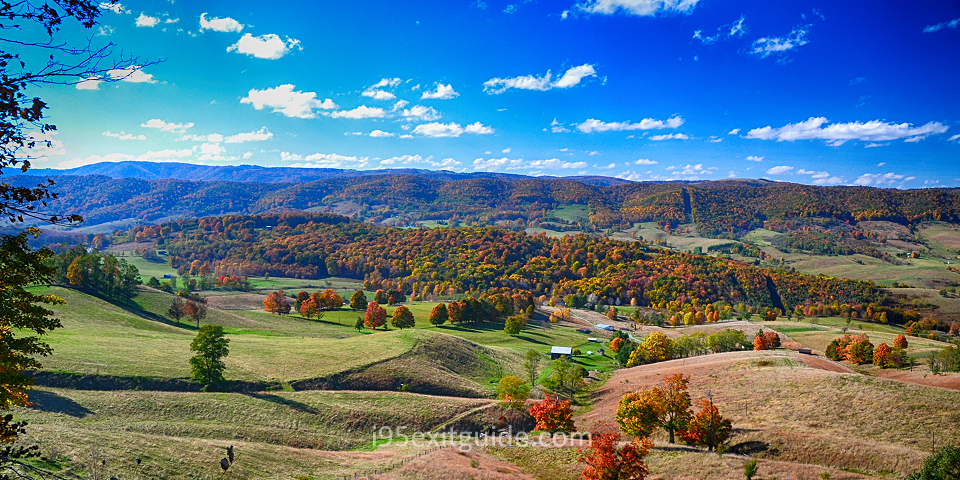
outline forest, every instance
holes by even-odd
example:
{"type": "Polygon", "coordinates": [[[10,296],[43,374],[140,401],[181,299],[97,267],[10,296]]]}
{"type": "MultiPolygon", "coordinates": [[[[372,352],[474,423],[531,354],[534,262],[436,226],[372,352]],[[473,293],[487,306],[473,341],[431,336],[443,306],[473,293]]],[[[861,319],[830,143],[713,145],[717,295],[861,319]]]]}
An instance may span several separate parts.
{"type": "Polygon", "coordinates": [[[266,215],[213,217],[134,228],[113,240],[154,241],[169,253],[171,266],[188,275],[209,274],[216,276],[277,276],[301,278],[322,278],[333,275],[366,280],[378,286],[398,287],[422,295],[443,291],[475,295],[493,288],[521,289],[534,295],[561,298],[567,295],[591,296],[594,304],[643,306],[676,310],[692,302],[704,304],[722,302],[772,308],[787,312],[807,303],[880,304],[885,296],[873,283],[802,274],[786,269],[762,269],[740,261],[662,250],[641,242],[627,242],[580,234],[557,239],[492,227],[472,228],[405,229],[377,226],[330,214],[291,213],[266,215]]]}

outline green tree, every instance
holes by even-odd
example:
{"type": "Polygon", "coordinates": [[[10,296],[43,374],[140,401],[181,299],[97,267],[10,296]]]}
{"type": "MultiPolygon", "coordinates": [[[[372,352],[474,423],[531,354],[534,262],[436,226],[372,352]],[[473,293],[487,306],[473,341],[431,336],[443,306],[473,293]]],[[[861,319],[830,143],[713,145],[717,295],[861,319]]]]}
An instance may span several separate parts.
{"type": "Polygon", "coordinates": [[[224,337],[224,328],[220,325],[203,325],[199,330],[197,335],[190,345],[190,350],[198,353],[190,359],[193,379],[206,387],[224,381],[223,372],[225,368],[222,358],[227,356],[229,352],[228,348],[229,340],[224,337]]]}
{"type": "Polygon", "coordinates": [[[395,309],[390,323],[396,328],[402,329],[405,328],[413,328],[415,325],[415,318],[411,311],[405,306],[400,306],[395,309]]]}
{"type": "Polygon", "coordinates": [[[544,380],[543,385],[555,393],[571,398],[586,386],[583,377],[582,368],[580,368],[564,356],[561,357],[551,362],[552,371],[551,375],[544,380]]]}
{"type": "Polygon", "coordinates": [[[542,355],[535,350],[530,350],[526,351],[523,367],[531,386],[535,385],[540,373],[539,368],[542,355]]]}
{"type": "Polygon", "coordinates": [[[356,321],[355,324],[355,329],[359,332],[363,330],[364,326],[364,318],[358,316],[356,321]]]}
{"type": "Polygon", "coordinates": [[[388,304],[389,299],[384,289],[378,289],[375,293],[374,297],[374,301],[380,305],[388,304]]]}
{"type": "Polygon", "coordinates": [[[513,376],[504,376],[497,385],[496,391],[498,398],[510,408],[519,409],[523,408],[524,404],[530,393],[531,387],[522,380],[513,376]]]}
{"type": "Polygon", "coordinates": [[[350,308],[355,311],[364,310],[367,304],[367,299],[365,294],[363,290],[358,290],[352,294],[350,301],[350,308]]]}
{"type": "Polygon", "coordinates": [[[43,365],[33,357],[50,355],[52,348],[40,339],[40,335],[61,327],[60,321],[52,316],[53,312],[38,304],[64,304],[63,300],[54,295],[37,295],[26,289],[31,285],[48,283],[56,271],[43,262],[54,254],[49,249],[31,250],[27,244],[27,232],[16,235],[0,235],[0,314],[0,409],[5,409],[13,405],[23,405],[28,403],[26,391],[34,382],[22,374],[24,370],[39,370],[43,365]]]}
{"type": "Polygon", "coordinates": [[[910,475],[907,480],[960,480],[960,447],[948,446],[940,449],[926,458],[920,470],[910,475]]]}
{"type": "Polygon", "coordinates": [[[299,313],[303,304],[306,300],[310,298],[310,294],[305,291],[300,291],[297,295],[294,305],[293,310],[299,313]]]}
{"type": "Polygon", "coordinates": [[[519,334],[527,322],[525,316],[521,314],[508,317],[505,322],[504,330],[507,334],[511,335],[515,335],[519,334]]]}

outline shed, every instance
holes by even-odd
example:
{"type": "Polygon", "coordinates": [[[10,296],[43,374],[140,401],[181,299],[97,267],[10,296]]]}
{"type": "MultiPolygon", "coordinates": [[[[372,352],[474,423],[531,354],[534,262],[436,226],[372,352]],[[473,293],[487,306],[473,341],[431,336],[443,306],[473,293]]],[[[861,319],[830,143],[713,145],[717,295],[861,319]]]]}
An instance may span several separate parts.
{"type": "Polygon", "coordinates": [[[590,333],[591,330],[588,328],[579,328],[581,329],[577,329],[576,332],[581,333],[590,333]]]}
{"type": "Polygon", "coordinates": [[[811,349],[806,348],[802,348],[797,351],[802,354],[811,355],[813,354],[811,349]]]}
{"type": "Polygon", "coordinates": [[[600,323],[602,324],[596,324],[596,328],[607,331],[615,331],[614,327],[610,326],[611,325],[604,324],[600,323]]]}
{"type": "Polygon", "coordinates": [[[589,342],[599,342],[597,338],[592,337],[588,337],[587,340],[589,342]]]}
{"type": "Polygon", "coordinates": [[[568,359],[572,359],[572,347],[565,347],[553,346],[551,349],[551,359],[555,360],[565,355],[568,359]]]}

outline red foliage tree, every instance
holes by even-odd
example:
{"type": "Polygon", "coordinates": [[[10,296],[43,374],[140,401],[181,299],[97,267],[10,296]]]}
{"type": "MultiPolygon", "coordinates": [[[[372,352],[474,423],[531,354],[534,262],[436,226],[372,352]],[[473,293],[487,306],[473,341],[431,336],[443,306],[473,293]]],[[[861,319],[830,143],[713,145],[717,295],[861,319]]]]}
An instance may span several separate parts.
{"type": "Polygon", "coordinates": [[[309,296],[305,301],[301,302],[300,310],[299,311],[302,316],[308,319],[310,319],[319,313],[319,308],[314,298],[309,296]]]}
{"type": "Polygon", "coordinates": [[[529,413],[537,420],[536,430],[545,431],[553,433],[558,432],[570,432],[574,430],[573,416],[569,401],[558,401],[558,398],[550,394],[546,394],[542,401],[530,408],[529,413]]]}
{"type": "Polygon", "coordinates": [[[442,325],[447,322],[448,318],[447,306],[441,303],[433,307],[430,314],[429,318],[429,322],[434,325],[442,325]]]}
{"type": "Polygon", "coordinates": [[[900,334],[895,337],[893,344],[894,348],[904,349],[908,348],[908,341],[904,335],[900,334]]]}
{"type": "Polygon", "coordinates": [[[773,349],[781,347],[781,341],[779,336],[777,332],[769,331],[764,333],[764,340],[766,344],[768,349],[773,349]]]}
{"type": "Polygon", "coordinates": [[[652,443],[648,438],[636,439],[620,448],[616,447],[620,439],[620,433],[606,426],[602,426],[591,433],[590,442],[588,449],[579,451],[580,455],[579,461],[588,465],[579,476],[579,480],[643,480],[649,473],[647,467],[642,459],[649,453],[652,443]]]}
{"type": "Polygon", "coordinates": [[[891,350],[886,343],[881,343],[874,349],[873,354],[873,364],[882,368],[886,368],[892,366],[892,363],[890,357],[891,350]]]}
{"type": "Polygon", "coordinates": [[[375,300],[368,303],[368,304],[364,319],[364,326],[373,329],[386,325],[387,314],[386,310],[379,305],[375,300]]]}
{"type": "Polygon", "coordinates": [[[753,350],[758,351],[767,350],[769,347],[766,340],[764,333],[761,329],[754,338],[753,343],[753,350]]]}

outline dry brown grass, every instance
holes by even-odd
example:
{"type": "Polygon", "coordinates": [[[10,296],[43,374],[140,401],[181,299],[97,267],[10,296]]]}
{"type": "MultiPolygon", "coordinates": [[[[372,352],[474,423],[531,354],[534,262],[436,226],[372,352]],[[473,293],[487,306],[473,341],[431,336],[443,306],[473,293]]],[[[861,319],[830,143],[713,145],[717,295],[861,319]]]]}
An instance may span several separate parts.
{"type": "MultiPolygon", "coordinates": [[[[799,355],[789,352],[740,352],[667,362],[618,371],[608,383],[597,391],[595,409],[579,419],[579,426],[585,427],[598,420],[611,421],[621,394],[640,387],[660,383],[664,376],[680,372],[691,376],[691,391],[694,398],[702,397],[709,390],[723,413],[731,419],[735,428],[731,441],[734,451],[753,445],[751,452],[764,459],[873,473],[906,474],[917,468],[931,449],[931,435],[936,434],[939,445],[960,443],[960,430],[956,426],[960,416],[952,407],[960,401],[960,393],[853,374],[846,374],[811,368],[800,361],[799,355]],[[759,366],[762,359],[768,360],[771,366],[759,366]]],[[[656,438],[661,445],[665,438],[656,438]]]]}

